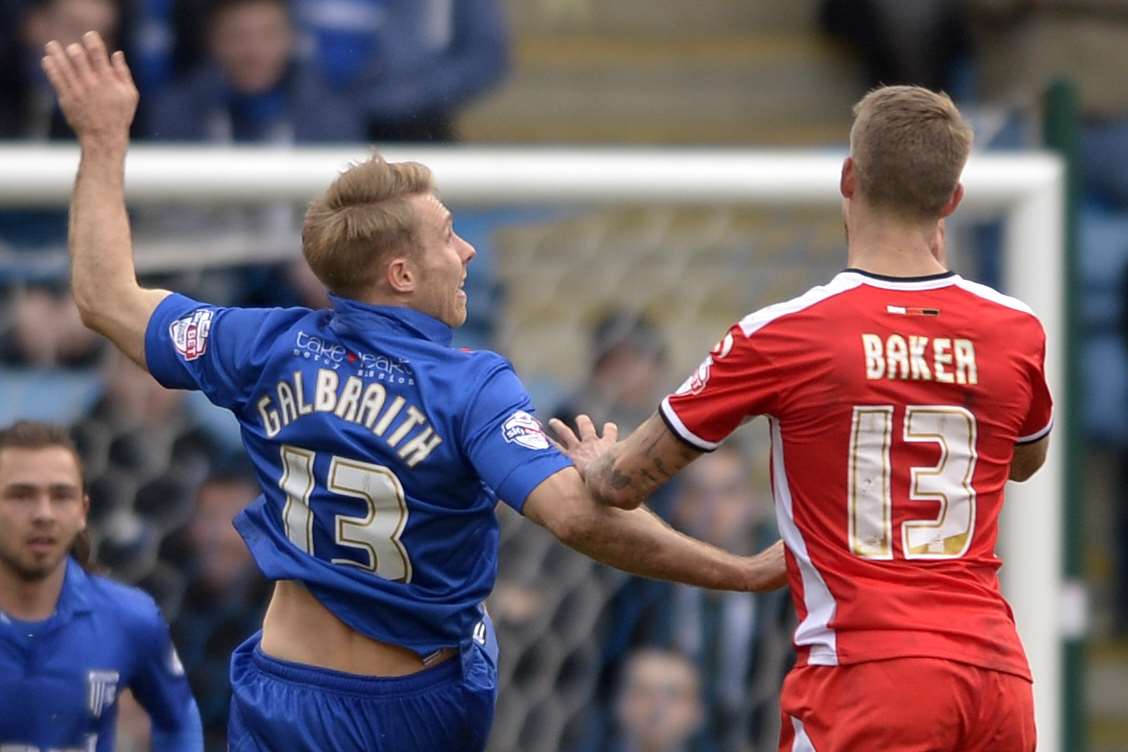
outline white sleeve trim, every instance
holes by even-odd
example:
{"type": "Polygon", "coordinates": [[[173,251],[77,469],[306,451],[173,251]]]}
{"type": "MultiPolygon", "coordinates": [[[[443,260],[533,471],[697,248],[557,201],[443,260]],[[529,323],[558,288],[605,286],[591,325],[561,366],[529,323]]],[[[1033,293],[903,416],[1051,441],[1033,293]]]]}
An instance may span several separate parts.
{"type": "Polygon", "coordinates": [[[712,451],[719,447],[722,442],[713,442],[703,439],[687,428],[670,403],[670,398],[666,396],[660,406],[660,410],[667,423],[682,440],[703,451],[712,451]]]}
{"type": "Polygon", "coordinates": [[[1050,419],[1046,426],[1040,430],[1030,435],[1020,437],[1016,440],[1015,444],[1026,444],[1035,442],[1042,439],[1050,433],[1054,424],[1054,418],[1052,413],[1050,419]]]}

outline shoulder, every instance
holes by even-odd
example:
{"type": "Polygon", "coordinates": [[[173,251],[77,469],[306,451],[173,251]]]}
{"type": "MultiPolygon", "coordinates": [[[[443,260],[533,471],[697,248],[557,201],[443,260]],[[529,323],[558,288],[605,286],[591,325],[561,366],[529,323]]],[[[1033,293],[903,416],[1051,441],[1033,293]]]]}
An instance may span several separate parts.
{"type": "Polygon", "coordinates": [[[447,369],[458,371],[465,384],[465,378],[473,378],[486,375],[502,369],[512,370],[512,364],[507,358],[493,351],[487,350],[478,350],[460,347],[437,347],[431,351],[433,361],[447,369]]]}
{"type": "Polygon", "coordinates": [[[224,307],[202,302],[174,293],[159,304],[150,322],[167,323],[170,335],[176,338],[179,332],[190,327],[196,336],[203,338],[213,335],[217,329],[222,330],[225,336],[233,332],[253,334],[255,338],[273,341],[282,331],[309,319],[312,327],[320,323],[318,314],[322,312],[300,307],[276,308],[224,307]]]}
{"type": "Polygon", "coordinates": [[[463,359],[464,367],[475,372],[489,373],[501,369],[514,370],[511,361],[498,353],[488,350],[472,350],[464,348],[460,348],[456,350],[463,359]]]}
{"type": "Polygon", "coordinates": [[[1002,293],[987,285],[971,281],[960,277],[955,284],[959,289],[972,296],[973,300],[996,315],[1011,318],[1021,323],[1041,331],[1043,327],[1041,322],[1034,310],[1027,304],[1019,299],[1002,293]]]}
{"type": "Polygon", "coordinates": [[[301,307],[279,307],[277,308],[232,308],[220,309],[245,326],[251,327],[262,337],[273,337],[281,331],[303,323],[319,328],[328,321],[329,314],[328,310],[317,310],[301,307]]]}
{"type": "Polygon", "coordinates": [[[956,283],[958,288],[985,302],[1023,313],[1035,318],[1037,317],[1033,309],[1027,304],[1018,298],[1007,295],[987,285],[960,277],[956,283]]]}
{"type": "Polygon", "coordinates": [[[495,352],[487,350],[472,350],[456,348],[451,359],[451,366],[462,372],[459,379],[467,387],[466,394],[471,399],[485,388],[500,375],[507,374],[515,376],[515,371],[511,362],[503,356],[495,352]]]}
{"type": "Polygon", "coordinates": [[[736,325],[747,339],[770,324],[783,323],[800,313],[808,313],[816,310],[828,303],[837,299],[842,295],[861,286],[862,281],[849,274],[840,274],[826,284],[814,287],[804,293],[789,300],[767,306],[745,316],[736,325]]]}
{"type": "Polygon", "coordinates": [[[101,576],[87,574],[85,587],[91,606],[101,619],[110,618],[114,620],[128,632],[130,636],[140,638],[149,638],[154,632],[163,629],[164,620],[156,603],[150,595],[137,587],[129,586],[101,576]]]}

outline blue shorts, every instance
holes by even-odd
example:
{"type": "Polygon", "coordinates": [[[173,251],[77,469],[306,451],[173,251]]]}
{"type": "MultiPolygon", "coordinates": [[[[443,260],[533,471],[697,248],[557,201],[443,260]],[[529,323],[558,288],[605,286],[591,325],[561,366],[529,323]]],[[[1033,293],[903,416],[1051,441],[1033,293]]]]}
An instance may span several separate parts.
{"type": "Polygon", "coordinates": [[[231,663],[232,702],[228,728],[229,752],[449,752],[479,752],[485,749],[496,701],[496,641],[488,648],[468,639],[459,655],[410,676],[390,678],[365,677],[275,659],[263,653],[259,646],[261,633],[256,633],[234,651],[231,663]]]}

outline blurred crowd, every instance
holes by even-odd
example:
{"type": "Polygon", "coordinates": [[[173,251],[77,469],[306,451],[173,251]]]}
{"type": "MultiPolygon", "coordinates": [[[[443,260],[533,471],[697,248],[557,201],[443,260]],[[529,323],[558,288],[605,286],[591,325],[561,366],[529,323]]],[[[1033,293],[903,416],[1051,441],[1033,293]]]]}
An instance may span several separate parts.
{"type": "MultiPolygon", "coordinates": [[[[140,141],[262,145],[456,142],[459,111],[501,82],[509,70],[511,38],[502,0],[0,0],[0,139],[42,142],[70,139],[38,63],[46,40],[69,42],[93,28],[126,52],[142,95],[134,136],[140,141]]],[[[223,749],[229,651],[259,624],[267,588],[229,521],[257,493],[232,422],[194,395],[167,391],[84,328],[66,290],[64,210],[0,210],[0,418],[38,417],[71,423],[88,469],[98,560],[114,575],[149,589],[169,616],[213,749],[223,749]]],[[[550,729],[571,749],[625,752],[731,752],[771,748],[778,722],[773,698],[790,661],[787,595],[721,594],[639,580],[593,565],[505,511],[501,571],[491,606],[501,636],[503,689],[495,733],[521,750],[537,750],[550,729]]],[[[976,120],[979,148],[1021,148],[1038,144],[1040,97],[1053,80],[1065,76],[1077,86],[1081,113],[1083,348],[1091,410],[1083,417],[1086,436],[1125,473],[1113,483],[1116,538],[1128,537],[1128,362],[1125,350],[1128,286],[1128,92],[1116,78],[1128,62],[1128,0],[913,0],[821,0],[813,25],[858,57],[860,91],[879,83],[918,83],[952,92],[976,120]]],[[[241,264],[147,274],[146,281],[226,305],[325,305],[325,292],[296,258],[298,206],[249,206],[135,212],[138,236],[185,235],[285,238],[286,251],[265,262],[247,254],[241,264]]],[[[647,417],[675,382],[662,329],[636,310],[609,310],[591,327],[586,378],[539,407],[543,417],[586,413],[628,431],[647,417]]],[[[763,447],[753,437],[704,457],[651,501],[654,510],[677,528],[734,552],[754,551],[777,539],[763,447]]],[[[460,344],[491,347],[504,298],[491,268],[489,245],[499,215],[455,212],[460,231],[480,250],[471,277],[472,320],[460,344]]],[[[1113,632],[1128,633],[1128,554],[1121,550],[1111,611],[1113,632]]]]}

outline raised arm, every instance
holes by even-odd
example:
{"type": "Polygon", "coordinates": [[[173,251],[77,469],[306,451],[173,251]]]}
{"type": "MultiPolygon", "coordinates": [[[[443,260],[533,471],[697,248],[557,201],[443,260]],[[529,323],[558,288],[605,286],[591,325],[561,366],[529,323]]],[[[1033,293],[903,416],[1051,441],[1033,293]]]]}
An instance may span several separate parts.
{"type": "Polygon", "coordinates": [[[753,557],[737,556],[677,532],[644,507],[628,510],[611,507],[592,499],[578,471],[573,468],[566,468],[549,477],[529,495],[524,506],[525,515],[551,532],[564,544],[596,560],[633,574],[708,588],[741,591],[763,591],[782,587],[787,581],[782,541],[753,557]]]}
{"type": "Polygon", "coordinates": [[[99,34],[89,31],[81,41],[65,48],[55,41],[48,43],[42,65],[57,95],[63,112],[77,136],[82,154],[70,207],[69,236],[73,295],[85,325],[107,337],[136,363],[146,368],[144,341],[147,323],[159,303],[168,295],[168,291],[143,289],[136,280],[130,228],[124,197],[124,164],[129,138],[129,130],[138,102],[138,93],[121,51],[109,57],[99,34]]]}

